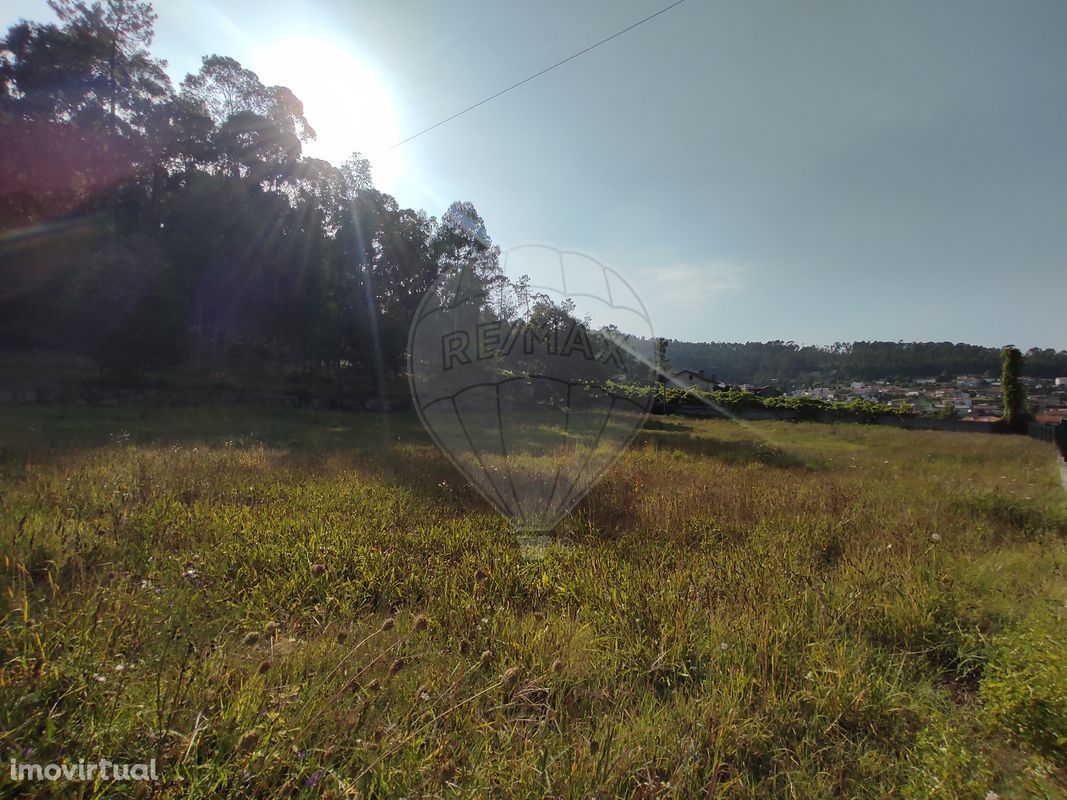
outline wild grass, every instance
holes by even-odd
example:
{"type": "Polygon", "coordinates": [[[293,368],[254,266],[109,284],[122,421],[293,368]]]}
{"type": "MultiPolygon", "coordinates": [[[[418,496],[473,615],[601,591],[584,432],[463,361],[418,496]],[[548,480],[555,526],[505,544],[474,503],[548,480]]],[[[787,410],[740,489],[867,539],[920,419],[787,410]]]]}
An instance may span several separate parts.
{"type": "Polygon", "coordinates": [[[0,794],[73,796],[254,797],[987,797],[1064,797],[1067,765],[1065,631],[1067,506],[1049,446],[1022,438],[835,425],[656,419],[540,551],[529,550],[467,485],[411,417],[226,408],[52,408],[5,408],[0,416],[0,542],[4,580],[0,611],[0,741],[6,761],[157,760],[161,784],[15,784],[4,774],[0,794]]]}

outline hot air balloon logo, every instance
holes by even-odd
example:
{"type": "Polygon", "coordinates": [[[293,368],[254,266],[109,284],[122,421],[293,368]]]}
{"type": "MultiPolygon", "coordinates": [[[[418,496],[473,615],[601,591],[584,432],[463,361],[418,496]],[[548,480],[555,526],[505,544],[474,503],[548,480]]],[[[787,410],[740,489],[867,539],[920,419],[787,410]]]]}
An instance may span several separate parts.
{"type": "Polygon", "coordinates": [[[646,421],[658,375],[655,338],[647,310],[632,288],[618,273],[588,256],[533,244],[505,252],[499,266],[487,269],[483,263],[459,264],[444,271],[424,297],[416,313],[409,337],[409,373],[415,408],[433,439],[488,502],[519,531],[549,531],[572,510],[620,456],[646,421]]]}

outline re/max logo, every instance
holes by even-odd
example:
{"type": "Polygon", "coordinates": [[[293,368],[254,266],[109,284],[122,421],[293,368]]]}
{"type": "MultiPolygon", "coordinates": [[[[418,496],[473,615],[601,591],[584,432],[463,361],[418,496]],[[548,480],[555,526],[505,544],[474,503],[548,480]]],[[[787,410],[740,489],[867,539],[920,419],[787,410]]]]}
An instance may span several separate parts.
{"type": "Polygon", "coordinates": [[[497,321],[477,325],[474,331],[458,330],[443,334],[441,338],[442,370],[448,371],[459,365],[467,365],[473,362],[512,355],[521,342],[522,355],[531,356],[538,353],[565,358],[580,356],[587,361],[599,361],[625,369],[625,363],[620,349],[612,340],[597,335],[591,336],[581,324],[572,324],[561,330],[547,330],[520,324],[514,325],[497,321]]]}

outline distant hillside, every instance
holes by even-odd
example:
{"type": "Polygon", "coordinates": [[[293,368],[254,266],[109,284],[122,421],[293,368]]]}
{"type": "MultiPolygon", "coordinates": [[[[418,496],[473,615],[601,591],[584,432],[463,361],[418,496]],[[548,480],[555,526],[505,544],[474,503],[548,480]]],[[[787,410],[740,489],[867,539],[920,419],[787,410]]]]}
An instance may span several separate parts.
{"type": "MultiPolygon", "coordinates": [[[[717,342],[698,343],[671,340],[667,350],[668,362],[674,367],[701,370],[729,383],[766,383],[775,380],[781,383],[814,382],[831,379],[844,380],[899,380],[967,374],[998,376],[1000,367],[1000,349],[959,343],[941,342],[868,342],[838,343],[828,347],[805,346],[783,341],[734,343],[717,342]]],[[[1067,351],[1035,348],[1027,351],[1025,370],[1028,376],[1043,378],[1067,375],[1067,351]]]]}

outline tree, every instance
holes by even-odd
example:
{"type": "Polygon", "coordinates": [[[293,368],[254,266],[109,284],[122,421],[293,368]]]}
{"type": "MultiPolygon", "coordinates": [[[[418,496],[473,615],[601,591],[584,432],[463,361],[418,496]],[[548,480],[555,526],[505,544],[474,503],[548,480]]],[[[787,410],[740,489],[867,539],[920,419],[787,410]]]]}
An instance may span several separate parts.
{"type": "Polygon", "coordinates": [[[301,143],[314,136],[299,99],[287,87],[269,86],[234,59],[212,54],[176,93],[159,62],[149,54],[155,13],[145,0],[54,0],[57,24],[20,22],[0,38],[0,267],[0,344],[88,352],[107,372],[131,376],[182,355],[195,370],[240,370],[250,375],[317,372],[354,381],[353,392],[375,386],[381,391],[403,368],[408,329],[418,303],[446,265],[470,264],[489,280],[499,274],[499,253],[472,203],[453,203],[440,223],[423,212],[400,207],[394,198],[373,188],[370,162],[355,153],[340,167],[301,155],[301,143]]]}
{"type": "Polygon", "coordinates": [[[151,164],[152,157],[145,134],[156,107],[173,92],[161,61],[152,58],[146,48],[152,37],[154,14],[148,4],[110,0],[106,3],[56,2],[52,4],[63,25],[23,22],[11,28],[0,42],[2,78],[0,84],[0,174],[5,190],[0,197],[0,229],[36,223],[75,210],[114,209],[118,189],[135,183],[151,164]]]}
{"type": "Polygon", "coordinates": [[[173,363],[181,355],[183,334],[178,307],[174,300],[168,265],[158,245],[144,237],[134,237],[119,241],[106,243],[83,259],[68,280],[59,305],[63,327],[71,349],[92,357],[102,370],[124,378],[136,378],[148,369],[173,363]]]}
{"type": "Polygon", "coordinates": [[[266,87],[255,72],[244,67],[233,58],[216,55],[204,56],[199,72],[186,76],[181,85],[182,93],[202,103],[216,124],[220,126],[236,115],[250,113],[270,120],[284,133],[303,141],[315,138],[315,133],[305,117],[302,103],[288,88],[281,86],[266,87]]]}
{"type": "Polygon", "coordinates": [[[121,75],[126,83],[133,77],[129,68],[135,60],[147,61],[147,50],[154,36],[154,26],[157,16],[150,3],[136,0],[110,0],[87,3],[82,0],[49,0],[49,5],[61,21],[74,30],[81,28],[91,31],[95,40],[101,45],[106,53],[106,68],[109,114],[112,133],[116,133],[118,95],[121,75]]]}
{"type": "Polygon", "coordinates": [[[341,165],[340,170],[350,194],[354,198],[359,192],[373,188],[372,168],[368,159],[358,152],[353,152],[341,165]]]}
{"type": "Polygon", "coordinates": [[[667,373],[668,367],[667,350],[671,340],[660,337],[656,341],[656,346],[655,350],[656,356],[656,367],[658,371],[657,381],[661,386],[665,386],[667,382],[667,373]]]}
{"type": "Polygon", "coordinates": [[[938,419],[951,421],[952,420],[958,420],[960,416],[959,412],[955,405],[952,401],[947,401],[940,410],[937,416],[938,419]]]}
{"type": "Polygon", "coordinates": [[[1026,391],[1022,381],[1024,359],[1020,350],[1012,345],[1002,348],[1001,387],[1003,398],[1003,422],[1006,429],[1015,433],[1021,433],[1026,431],[1029,415],[1027,411],[1026,391]]]}

